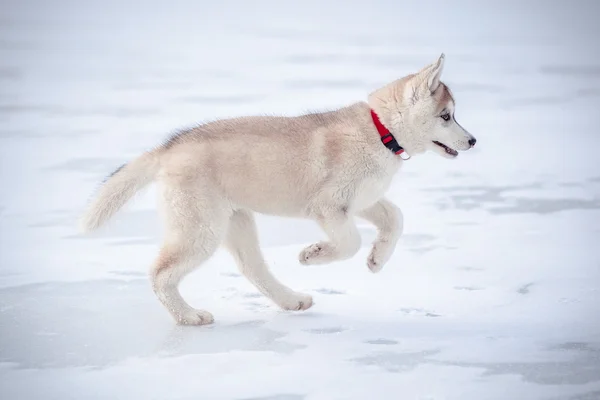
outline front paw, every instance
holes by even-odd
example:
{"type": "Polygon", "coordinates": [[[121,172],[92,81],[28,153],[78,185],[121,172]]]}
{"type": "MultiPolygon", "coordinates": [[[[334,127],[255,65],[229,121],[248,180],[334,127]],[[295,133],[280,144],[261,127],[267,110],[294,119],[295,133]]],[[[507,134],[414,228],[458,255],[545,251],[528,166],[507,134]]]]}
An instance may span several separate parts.
{"type": "Polygon", "coordinates": [[[385,263],[389,260],[394,250],[394,246],[389,242],[379,241],[374,243],[373,247],[369,256],[367,260],[367,265],[371,272],[376,273],[380,271],[385,263]]]}
{"type": "Polygon", "coordinates": [[[314,244],[307,247],[300,253],[299,258],[300,263],[304,265],[308,265],[323,264],[331,261],[334,257],[334,250],[331,244],[326,242],[319,242],[321,243],[314,244]]]}

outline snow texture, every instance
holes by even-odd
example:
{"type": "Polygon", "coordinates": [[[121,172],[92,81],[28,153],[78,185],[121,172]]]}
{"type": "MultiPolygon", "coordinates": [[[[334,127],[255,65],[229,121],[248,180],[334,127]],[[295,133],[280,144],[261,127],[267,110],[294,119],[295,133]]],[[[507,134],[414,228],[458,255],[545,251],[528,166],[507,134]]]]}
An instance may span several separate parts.
{"type": "Polygon", "coordinates": [[[382,1],[222,2],[12,1],[0,4],[0,398],[7,400],[49,399],[217,399],[310,400],[333,399],[511,399],[600,400],[600,179],[598,113],[600,95],[599,4],[593,1],[382,1]],[[107,226],[89,237],[78,234],[76,221],[94,189],[113,169],[165,139],[173,130],[216,118],[250,114],[294,114],[337,107],[365,99],[370,90],[434,61],[443,51],[447,58],[444,77],[457,99],[457,120],[478,138],[478,147],[452,161],[430,154],[407,161],[388,194],[405,213],[406,230],[392,258],[379,275],[370,273],[365,262],[376,231],[361,221],[363,248],[351,261],[305,268],[296,261],[300,250],[324,235],[309,221],[259,216],[260,239],[273,273],[292,288],[314,295],[314,308],[300,314],[278,310],[238,274],[230,256],[222,251],[183,282],[182,293],[193,305],[213,312],[217,323],[208,327],[177,327],[152,293],[147,274],[161,239],[153,186],[138,196],[107,226]]]}

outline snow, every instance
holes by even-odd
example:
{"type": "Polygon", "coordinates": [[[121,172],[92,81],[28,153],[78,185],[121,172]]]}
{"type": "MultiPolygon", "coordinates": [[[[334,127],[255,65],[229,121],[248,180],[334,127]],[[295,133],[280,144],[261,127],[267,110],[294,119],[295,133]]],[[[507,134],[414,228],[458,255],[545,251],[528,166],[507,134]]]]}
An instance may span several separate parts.
{"type": "Polygon", "coordinates": [[[4,399],[462,399],[555,399],[588,400],[600,398],[600,174],[598,159],[597,109],[600,92],[600,55],[596,46],[598,5],[592,1],[412,2],[207,2],[141,2],[3,1],[0,19],[0,398],[4,399]],[[350,261],[305,268],[296,261],[300,249],[324,236],[310,221],[260,216],[259,229],[265,256],[275,275],[293,289],[314,295],[315,306],[302,314],[278,310],[238,274],[231,258],[222,251],[182,283],[182,292],[192,305],[212,311],[217,323],[208,327],[177,327],[152,293],[146,276],[163,234],[155,210],[154,187],[141,194],[109,225],[91,236],[79,235],[75,222],[98,183],[117,166],[156,144],[174,130],[206,120],[243,114],[292,114],[341,106],[364,98],[370,90],[430,63],[443,51],[447,58],[444,78],[457,98],[457,119],[478,138],[478,147],[452,161],[430,154],[407,161],[387,195],[405,211],[405,233],[393,257],[379,275],[368,272],[365,261],[376,231],[361,221],[362,250],[350,261]]]}

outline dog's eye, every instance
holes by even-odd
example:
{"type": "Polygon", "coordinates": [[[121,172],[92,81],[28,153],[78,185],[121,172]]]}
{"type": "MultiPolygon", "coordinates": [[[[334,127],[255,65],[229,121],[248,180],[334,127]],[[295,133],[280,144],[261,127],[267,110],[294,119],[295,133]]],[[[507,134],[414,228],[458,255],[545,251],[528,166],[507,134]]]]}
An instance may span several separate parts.
{"type": "Polygon", "coordinates": [[[441,118],[445,121],[449,121],[450,117],[451,116],[447,113],[442,115],[441,114],[441,118]]]}

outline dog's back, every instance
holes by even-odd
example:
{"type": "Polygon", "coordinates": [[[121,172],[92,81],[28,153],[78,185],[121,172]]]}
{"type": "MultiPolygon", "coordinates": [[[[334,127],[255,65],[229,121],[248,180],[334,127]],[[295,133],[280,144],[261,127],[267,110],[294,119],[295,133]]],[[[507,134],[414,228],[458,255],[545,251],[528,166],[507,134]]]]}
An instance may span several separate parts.
{"type": "Polygon", "coordinates": [[[361,171],[376,153],[388,156],[369,122],[370,115],[367,103],[359,103],[339,110],[291,117],[244,117],[213,122],[181,133],[173,137],[163,145],[159,181],[178,180],[183,184],[187,181],[196,183],[199,178],[210,183],[211,187],[235,206],[275,215],[302,216],[311,200],[330,183],[337,188],[344,185],[345,175],[352,174],[354,180],[359,172],[352,169],[360,158],[361,171]]]}

